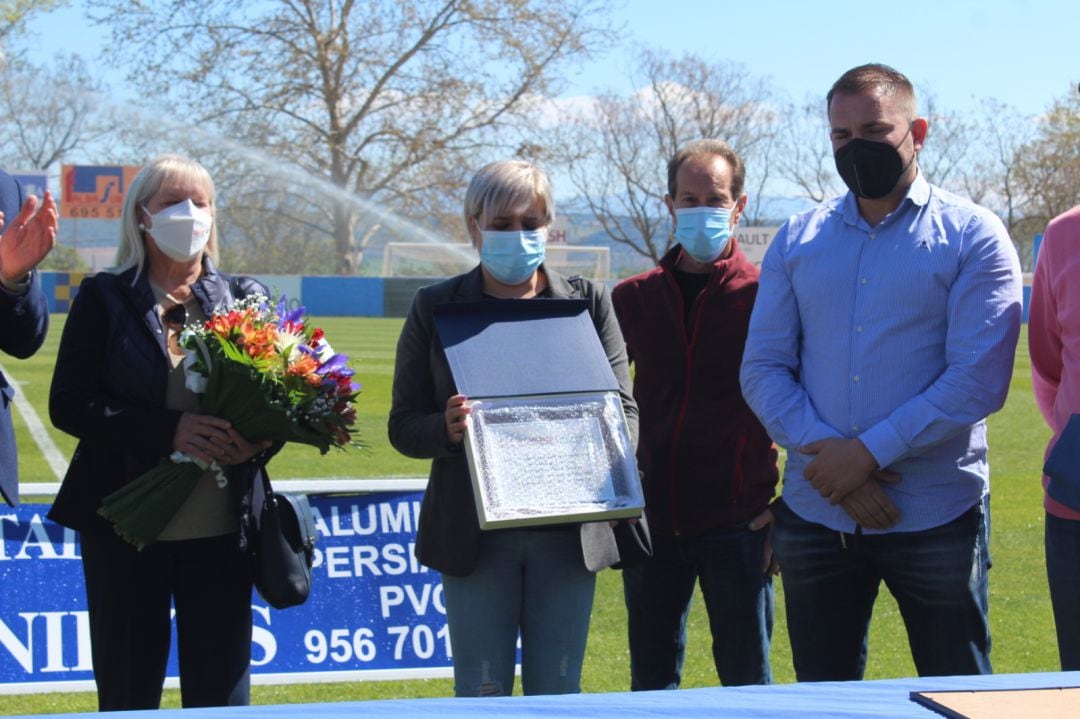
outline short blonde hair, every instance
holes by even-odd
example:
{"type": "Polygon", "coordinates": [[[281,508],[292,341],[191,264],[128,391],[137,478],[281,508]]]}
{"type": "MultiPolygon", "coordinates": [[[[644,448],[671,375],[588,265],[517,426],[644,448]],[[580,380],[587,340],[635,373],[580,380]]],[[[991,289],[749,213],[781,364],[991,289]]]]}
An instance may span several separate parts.
{"type": "Polygon", "coordinates": [[[550,182],[545,171],[535,164],[518,160],[509,160],[490,163],[481,168],[472,179],[465,196],[464,215],[467,226],[470,219],[476,220],[482,229],[486,220],[495,216],[517,203],[529,203],[539,198],[544,204],[544,226],[548,226],[554,221],[555,209],[550,182]]]}
{"type": "MultiPolygon", "coordinates": [[[[202,185],[208,194],[211,214],[215,215],[215,188],[209,172],[197,161],[175,154],[164,154],[153,159],[138,173],[127,190],[122,208],[121,221],[121,236],[115,260],[115,266],[107,271],[118,274],[133,267],[137,268],[136,277],[144,270],[146,256],[144,232],[138,213],[168,180],[176,179],[202,185]]],[[[218,258],[216,216],[204,251],[216,263],[218,258]]]]}

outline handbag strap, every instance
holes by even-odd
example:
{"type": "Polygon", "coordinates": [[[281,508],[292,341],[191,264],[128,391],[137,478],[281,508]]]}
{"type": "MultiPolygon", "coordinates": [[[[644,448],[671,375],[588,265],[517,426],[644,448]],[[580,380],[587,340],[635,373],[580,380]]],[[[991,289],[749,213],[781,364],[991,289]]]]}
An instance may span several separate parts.
{"type": "Polygon", "coordinates": [[[276,507],[278,501],[273,490],[268,474],[265,469],[261,469],[258,473],[260,474],[264,493],[264,502],[272,508],[276,507]]]}

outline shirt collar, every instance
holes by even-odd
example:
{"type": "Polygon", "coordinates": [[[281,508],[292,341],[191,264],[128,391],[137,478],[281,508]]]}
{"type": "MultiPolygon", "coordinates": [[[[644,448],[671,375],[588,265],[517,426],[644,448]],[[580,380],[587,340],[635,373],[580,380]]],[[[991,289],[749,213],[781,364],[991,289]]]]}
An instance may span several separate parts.
{"type": "Polygon", "coordinates": [[[924,206],[929,202],[930,196],[930,186],[922,174],[920,169],[904,200],[906,201],[910,200],[912,204],[920,207],[924,206]]]}
{"type": "MultiPolygon", "coordinates": [[[[919,207],[925,206],[929,202],[931,190],[929,184],[919,169],[917,175],[904,198],[891,215],[901,211],[908,202],[919,207]]],[[[855,226],[865,222],[860,214],[855,194],[849,190],[843,198],[842,209],[842,215],[845,223],[855,226]]]]}

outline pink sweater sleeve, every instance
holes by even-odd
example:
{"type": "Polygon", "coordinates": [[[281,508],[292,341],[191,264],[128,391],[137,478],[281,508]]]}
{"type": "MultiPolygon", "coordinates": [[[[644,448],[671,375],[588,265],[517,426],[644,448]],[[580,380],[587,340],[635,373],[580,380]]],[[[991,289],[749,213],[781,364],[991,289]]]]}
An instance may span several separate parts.
{"type": "MultiPolygon", "coordinates": [[[[1080,413],[1080,205],[1051,221],[1044,234],[1033,280],[1029,315],[1028,338],[1032,367],[1033,389],[1040,411],[1054,433],[1045,451],[1052,449],[1071,414],[1080,413]]],[[[1080,513],[1056,502],[1047,495],[1044,499],[1044,505],[1049,514],[1073,520],[1080,520],[1080,513]]],[[[1043,477],[1044,487],[1049,478],[1043,477]]]]}
{"type": "Polygon", "coordinates": [[[1055,247],[1049,227],[1044,235],[1033,279],[1029,306],[1028,341],[1032,370],[1033,389],[1038,406],[1045,420],[1056,433],[1062,428],[1055,426],[1053,414],[1055,401],[1061,381],[1062,363],[1061,329],[1057,314],[1057,300],[1053,283],[1053,271],[1055,247]]]}

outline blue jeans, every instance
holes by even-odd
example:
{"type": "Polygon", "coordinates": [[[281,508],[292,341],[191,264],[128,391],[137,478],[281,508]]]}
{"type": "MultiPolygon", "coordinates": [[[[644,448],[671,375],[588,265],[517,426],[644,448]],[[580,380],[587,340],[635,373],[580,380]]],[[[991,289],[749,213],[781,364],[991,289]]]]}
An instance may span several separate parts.
{"type": "Polygon", "coordinates": [[[771,578],[763,572],[762,565],[766,530],[753,532],[741,527],[715,530],[702,535],[686,538],[653,537],[654,557],[649,561],[623,570],[624,593],[627,607],[632,690],[675,689],[680,684],[687,642],[686,627],[695,581],[699,581],[707,610],[712,637],[712,652],[718,677],[725,686],[771,683],[769,655],[773,618],[773,592],[771,578]]]}
{"type": "Polygon", "coordinates": [[[914,663],[920,676],[990,674],[990,637],[987,616],[987,536],[984,509],[981,503],[945,525],[923,531],[886,534],[842,534],[801,518],[780,501],[774,509],[773,547],[781,568],[788,628],[797,680],[802,681],[861,680],[866,666],[868,626],[880,584],[883,580],[897,601],[907,632],[914,663]]]}
{"type": "Polygon", "coordinates": [[[444,596],[451,641],[456,697],[512,695],[518,634],[520,629],[522,688],[525,695],[578,693],[595,587],[595,575],[584,567],[579,526],[565,528],[504,530],[481,533],[480,557],[476,569],[466,577],[443,576],[444,596]]]}
{"type": "Polygon", "coordinates": [[[1062,671],[1080,670],[1080,521],[1064,519],[1047,514],[1045,528],[1045,548],[1047,572],[1055,622],[1058,646],[1062,671]]]}

